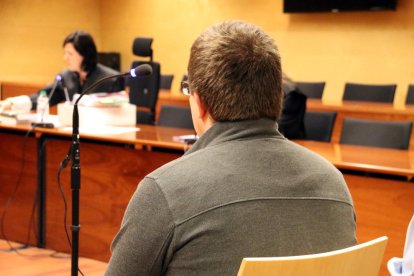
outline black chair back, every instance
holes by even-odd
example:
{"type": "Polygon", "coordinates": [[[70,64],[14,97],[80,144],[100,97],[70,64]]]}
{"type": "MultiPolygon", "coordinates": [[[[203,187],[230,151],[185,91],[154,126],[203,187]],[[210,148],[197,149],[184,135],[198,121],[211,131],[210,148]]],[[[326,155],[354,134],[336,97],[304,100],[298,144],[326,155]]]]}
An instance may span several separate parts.
{"type": "Polygon", "coordinates": [[[404,103],[409,104],[414,104],[414,84],[410,84],[408,90],[406,98],[406,102],[404,103]]]}
{"type": "Polygon", "coordinates": [[[408,149],[412,130],[412,122],[382,121],[371,120],[351,118],[344,118],[341,136],[340,143],[376,147],[400,149],[408,149]]]}
{"type": "Polygon", "coordinates": [[[157,125],[162,126],[181,128],[190,129],[194,129],[192,120],[191,111],[189,107],[169,105],[162,105],[161,108],[158,121],[157,120],[157,125]]]}
{"type": "Polygon", "coordinates": [[[326,82],[296,82],[296,84],[300,91],[305,94],[308,98],[312,98],[321,99],[322,97],[326,82]]]}
{"type": "Polygon", "coordinates": [[[153,58],[153,51],[151,46],[153,41],[153,38],[138,37],[134,39],[132,50],[134,55],[139,56],[145,57],[149,57],[151,62],[153,58]]]}
{"type": "Polygon", "coordinates": [[[117,71],[121,71],[121,60],[120,53],[116,52],[99,52],[98,55],[98,62],[113,69],[117,71]]]}
{"type": "Polygon", "coordinates": [[[158,98],[159,91],[160,75],[160,64],[156,62],[146,62],[138,61],[132,63],[132,69],[142,64],[149,64],[152,68],[152,75],[135,78],[131,77],[128,78],[129,92],[130,103],[134,104],[139,107],[143,107],[148,109],[150,113],[149,117],[145,115],[141,112],[141,117],[138,112],[137,122],[147,124],[154,124],[155,118],[155,114],[156,106],[158,98]],[[142,115],[149,119],[143,120],[142,115]]]}
{"type": "Polygon", "coordinates": [[[172,83],[173,81],[174,75],[170,74],[162,74],[160,80],[160,89],[171,90],[172,83]]]}
{"type": "Polygon", "coordinates": [[[152,61],[153,57],[153,51],[151,47],[153,40],[153,38],[138,37],[134,39],[132,49],[134,55],[144,57],[149,57],[151,61],[133,61],[131,68],[135,68],[140,65],[145,64],[149,64],[152,68],[152,74],[148,76],[138,77],[139,78],[128,77],[127,84],[129,87],[129,91],[130,103],[135,104],[139,109],[137,112],[137,124],[149,124],[153,125],[155,121],[155,114],[159,91],[160,81],[160,71],[161,73],[160,63],[152,61]]]}
{"type": "Polygon", "coordinates": [[[305,126],[305,134],[307,140],[314,140],[319,141],[330,142],[331,140],[333,130],[337,113],[338,112],[332,112],[306,111],[304,122],[305,126]]]}
{"type": "Polygon", "coordinates": [[[361,84],[351,83],[346,83],[344,91],[343,100],[361,101],[376,102],[393,103],[394,99],[395,91],[397,86],[396,84],[382,85],[361,84]]]}

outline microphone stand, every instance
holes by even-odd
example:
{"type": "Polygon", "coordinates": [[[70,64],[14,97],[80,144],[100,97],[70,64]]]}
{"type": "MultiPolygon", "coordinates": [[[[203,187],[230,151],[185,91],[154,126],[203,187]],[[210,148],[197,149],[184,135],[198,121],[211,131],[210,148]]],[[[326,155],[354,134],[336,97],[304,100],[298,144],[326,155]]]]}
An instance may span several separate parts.
{"type": "Polygon", "coordinates": [[[80,229],[79,218],[79,193],[81,185],[81,180],[80,151],[79,128],[79,120],[78,103],[81,98],[86,94],[99,85],[105,81],[112,78],[123,77],[129,75],[129,73],[121,74],[110,76],[103,78],[95,83],[80,94],[79,98],[75,102],[73,110],[72,129],[72,142],[70,150],[70,159],[72,163],[71,170],[71,179],[72,201],[72,223],[71,227],[72,235],[72,244],[71,267],[71,275],[74,276],[78,275],[79,243],[79,233],[80,229]]]}
{"type": "Polygon", "coordinates": [[[71,224],[72,237],[71,272],[71,276],[77,276],[79,269],[78,265],[79,253],[79,233],[80,229],[79,218],[79,192],[81,184],[80,148],[79,133],[79,120],[78,103],[83,96],[102,83],[109,79],[129,76],[135,77],[148,75],[152,74],[152,67],[147,64],[142,64],[131,70],[130,72],[113,75],[102,78],[82,92],[74,104],[72,123],[72,143],[68,155],[62,163],[66,163],[70,160],[72,164],[71,169],[71,179],[72,201],[72,226],[71,224]]]}

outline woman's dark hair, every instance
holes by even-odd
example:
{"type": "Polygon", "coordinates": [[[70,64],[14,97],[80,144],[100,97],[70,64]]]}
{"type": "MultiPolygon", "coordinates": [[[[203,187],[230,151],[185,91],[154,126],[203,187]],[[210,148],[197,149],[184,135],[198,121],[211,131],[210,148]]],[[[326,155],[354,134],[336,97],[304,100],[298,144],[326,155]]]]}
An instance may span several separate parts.
{"type": "Polygon", "coordinates": [[[89,73],[95,69],[97,62],[97,51],[96,46],[92,37],[89,33],[82,31],[77,31],[68,35],[63,42],[63,46],[69,43],[72,43],[77,52],[83,57],[82,69],[89,73]]]}

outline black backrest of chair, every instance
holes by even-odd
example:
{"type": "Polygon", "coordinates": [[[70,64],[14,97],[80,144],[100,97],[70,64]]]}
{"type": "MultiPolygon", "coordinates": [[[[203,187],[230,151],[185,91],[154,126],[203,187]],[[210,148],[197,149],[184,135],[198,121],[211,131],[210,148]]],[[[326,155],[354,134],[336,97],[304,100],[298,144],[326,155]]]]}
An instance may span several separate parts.
{"type": "Polygon", "coordinates": [[[99,52],[98,55],[98,62],[113,69],[117,71],[121,71],[121,60],[120,53],[116,52],[99,52]]]}
{"type": "Polygon", "coordinates": [[[157,125],[162,126],[182,128],[189,129],[194,129],[192,120],[191,111],[189,107],[182,106],[168,105],[162,105],[161,108],[158,121],[157,120],[157,125]]]}
{"type": "Polygon", "coordinates": [[[154,125],[155,119],[155,113],[150,111],[142,110],[137,110],[136,117],[137,115],[136,120],[137,124],[141,124],[154,125]]]}
{"type": "Polygon", "coordinates": [[[152,61],[153,56],[153,52],[151,47],[153,40],[153,38],[138,37],[134,39],[133,44],[132,50],[134,55],[145,57],[150,57],[150,61],[152,61]]]}
{"type": "Polygon", "coordinates": [[[414,84],[410,84],[408,90],[405,103],[408,104],[414,104],[414,84]]]}
{"type": "Polygon", "coordinates": [[[296,82],[296,84],[300,91],[310,98],[314,98],[321,99],[322,97],[326,82],[296,82]]]}
{"type": "Polygon", "coordinates": [[[412,122],[381,121],[361,119],[351,118],[344,118],[343,123],[340,143],[345,144],[352,144],[357,145],[378,147],[400,149],[408,149],[411,135],[412,126],[412,122]]]}
{"type": "Polygon", "coordinates": [[[333,130],[337,113],[338,112],[332,112],[306,111],[304,122],[305,126],[306,140],[312,140],[330,142],[331,140],[333,130]]]}
{"type": "Polygon", "coordinates": [[[158,98],[160,78],[160,64],[156,62],[146,62],[138,61],[132,63],[132,69],[142,64],[149,64],[153,70],[151,75],[147,76],[135,77],[137,78],[130,77],[128,78],[129,92],[130,102],[140,107],[145,107],[149,109],[155,114],[155,110],[158,98]]]}
{"type": "Polygon", "coordinates": [[[162,74],[160,80],[160,89],[165,89],[170,90],[172,85],[172,80],[173,82],[174,75],[170,74],[162,74]]]}
{"type": "Polygon", "coordinates": [[[396,84],[380,85],[363,84],[351,83],[346,83],[344,91],[343,100],[363,101],[392,103],[394,100],[395,91],[397,86],[396,84]]]}

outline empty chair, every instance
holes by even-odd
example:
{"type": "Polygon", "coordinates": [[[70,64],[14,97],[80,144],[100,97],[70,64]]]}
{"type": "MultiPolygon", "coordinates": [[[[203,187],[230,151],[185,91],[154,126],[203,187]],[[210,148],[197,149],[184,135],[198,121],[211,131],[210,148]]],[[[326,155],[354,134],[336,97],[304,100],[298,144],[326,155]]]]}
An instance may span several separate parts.
{"type": "Polygon", "coordinates": [[[166,105],[162,105],[161,108],[157,125],[162,126],[181,128],[190,129],[194,129],[192,120],[191,111],[189,107],[182,106],[166,105]]]}
{"type": "Polygon", "coordinates": [[[328,276],[332,275],[351,276],[358,275],[371,276],[378,275],[388,239],[384,236],[374,240],[343,249],[324,253],[298,256],[280,257],[243,258],[238,274],[238,276],[275,275],[293,276],[300,275],[309,275],[328,276]]]}
{"type": "Polygon", "coordinates": [[[145,57],[149,57],[151,61],[134,61],[131,67],[134,68],[142,64],[149,64],[152,68],[152,74],[148,76],[143,76],[135,78],[129,77],[127,82],[130,89],[129,95],[130,99],[130,102],[140,108],[137,112],[137,123],[142,124],[154,124],[155,118],[155,111],[158,98],[160,79],[160,63],[152,61],[153,52],[151,46],[153,39],[151,38],[145,38],[139,37],[134,39],[133,46],[133,51],[134,55],[145,57]]]}
{"type": "Polygon", "coordinates": [[[98,55],[98,62],[104,65],[114,69],[114,70],[121,71],[121,63],[120,65],[121,58],[120,53],[116,52],[99,52],[98,55]]]}
{"type": "Polygon", "coordinates": [[[308,98],[312,98],[321,99],[322,97],[325,86],[325,82],[296,82],[296,84],[300,91],[305,94],[308,98]]]}
{"type": "Polygon", "coordinates": [[[414,104],[414,84],[410,84],[408,90],[405,103],[408,104],[414,104]]]}
{"type": "Polygon", "coordinates": [[[344,91],[343,100],[361,101],[376,102],[393,103],[396,88],[396,84],[382,85],[361,84],[351,83],[346,83],[344,91]]]}
{"type": "Polygon", "coordinates": [[[333,130],[335,121],[338,112],[328,112],[310,111],[306,111],[304,120],[306,139],[309,140],[314,140],[319,141],[330,142],[331,140],[333,130]]]}
{"type": "Polygon", "coordinates": [[[381,121],[350,118],[344,118],[343,122],[342,131],[340,139],[340,143],[367,146],[400,149],[408,149],[412,127],[412,122],[381,121]]]}
{"type": "Polygon", "coordinates": [[[173,82],[174,75],[170,74],[162,74],[160,77],[160,89],[170,90],[172,85],[172,80],[173,82]]]}

